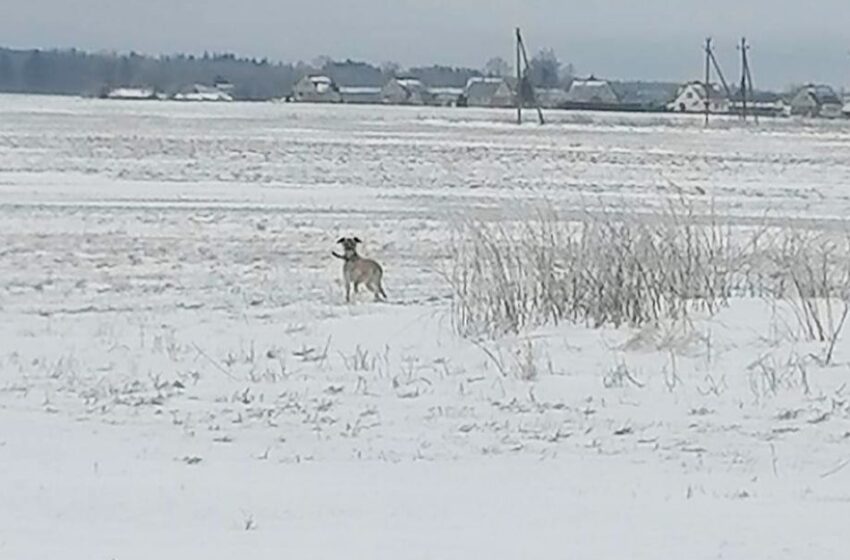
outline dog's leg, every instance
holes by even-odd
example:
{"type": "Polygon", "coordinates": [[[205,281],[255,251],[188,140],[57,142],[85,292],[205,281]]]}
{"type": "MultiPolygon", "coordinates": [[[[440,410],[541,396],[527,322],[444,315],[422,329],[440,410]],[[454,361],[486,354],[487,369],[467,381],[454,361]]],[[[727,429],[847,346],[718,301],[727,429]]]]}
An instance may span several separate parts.
{"type": "Polygon", "coordinates": [[[351,299],[350,298],[351,284],[346,279],[345,284],[345,289],[346,303],[350,303],[351,299]]]}
{"type": "Polygon", "coordinates": [[[374,293],[375,301],[381,301],[386,299],[382,289],[379,281],[377,282],[372,281],[367,285],[370,291],[374,293]]]}

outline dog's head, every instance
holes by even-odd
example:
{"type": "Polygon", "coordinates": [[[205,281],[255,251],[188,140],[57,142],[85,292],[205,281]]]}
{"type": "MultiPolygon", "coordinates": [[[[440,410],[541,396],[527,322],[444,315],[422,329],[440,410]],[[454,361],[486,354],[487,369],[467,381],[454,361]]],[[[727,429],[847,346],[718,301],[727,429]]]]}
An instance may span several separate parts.
{"type": "Polygon", "coordinates": [[[356,245],[363,242],[357,237],[342,237],[336,242],[341,244],[346,254],[356,254],[356,245]]]}

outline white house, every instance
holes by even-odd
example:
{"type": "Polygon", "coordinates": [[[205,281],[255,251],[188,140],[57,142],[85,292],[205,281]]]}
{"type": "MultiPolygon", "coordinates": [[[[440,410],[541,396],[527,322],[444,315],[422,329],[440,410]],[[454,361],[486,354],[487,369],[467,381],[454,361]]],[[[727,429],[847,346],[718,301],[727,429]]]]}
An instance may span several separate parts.
{"type": "Polygon", "coordinates": [[[810,84],[799,89],[792,98],[790,102],[790,111],[792,115],[796,115],[808,117],[841,118],[844,105],[842,101],[830,86],[810,84]]]}
{"type": "MultiPolygon", "coordinates": [[[[667,105],[668,110],[675,112],[694,113],[700,113],[705,112],[706,106],[706,89],[704,84],[698,81],[694,81],[683,85],[679,89],[674,100],[667,105]]],[[[726,95],[718,88],[716,84],[710,84],[708,96],[710,113],[728,113],[730,108],[730,101],[726,95]]]]}
{"type": "Polygon", "coordinates": [[[567,94],[567,101],[571,103],[592,104],[615,104],[619,101],[617,96],[609,82],[592,77],[584,80],[578,79],[574,79],[567,94]]]}
{"type": "Polygon", "coordinates": [[[326,76],[318,75],[307,75],[296,83],[293,87],[292,97],[296,101],[301,102],[324,103],[338,103],[342,101],[342,97],[339,89],[332,79],[326,76]]]}
{"type": "Polygon", "coordinates": [[[431,98],[429,91],[421,81],[415,78],[392,78],[383,87],[381,93],[382,101],[387,104],[410,105],[421,105],[430,104],[431,98]]]}
{"type": "Polygon", "coordinates": [[[465,89],[465,94],[467,105],[471,107],[510,107],[514,106],[516,102],[514,90],[505,78],[499,77],[473,77],[468,80],[465,89]]]}

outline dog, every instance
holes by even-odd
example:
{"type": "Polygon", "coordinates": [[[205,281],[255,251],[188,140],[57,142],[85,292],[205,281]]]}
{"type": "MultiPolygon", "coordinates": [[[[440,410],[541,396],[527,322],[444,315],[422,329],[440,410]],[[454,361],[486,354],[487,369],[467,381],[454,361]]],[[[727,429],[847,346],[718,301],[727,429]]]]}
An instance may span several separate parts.
{"type": "Polygon", "coordinates": [[[351,301],[351,289],[353,284],[354,293],[358,294],[359,285],[364,284],[375,296],[375,301],[386,301],[387,297],[382,286],[383,269],[376,261],[360,257],[357,252],[357,245],[363,242],[357,237],[342,237],[336,242],[342,245],[343,251],[342,255],[332,251],[333,256],[344,261],[343,268],[343,277],[345,284],[346,303],[351,301]]]}

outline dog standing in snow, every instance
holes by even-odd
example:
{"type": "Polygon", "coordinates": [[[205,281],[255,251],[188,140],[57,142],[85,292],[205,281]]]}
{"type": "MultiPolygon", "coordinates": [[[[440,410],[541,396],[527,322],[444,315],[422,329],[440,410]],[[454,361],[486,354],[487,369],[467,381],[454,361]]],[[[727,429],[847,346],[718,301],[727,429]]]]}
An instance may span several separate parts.
{"type": "Polygon", "coordinates": [[[364,284],[375,296],[375,301],[386,301],[387,297],[381,285],[383,272],[382,267],[374,260],[363,258],[358,255],[356,247],[362,241],[356,237],[342,237],[336,242],[342,245],[343,251],[342,255],[332,252],[333,256],[344,261],[343,268],[343,277],[345,284],[346,303],[351,301],[351,286],[357,294],[360,284],[364,284]]]}

